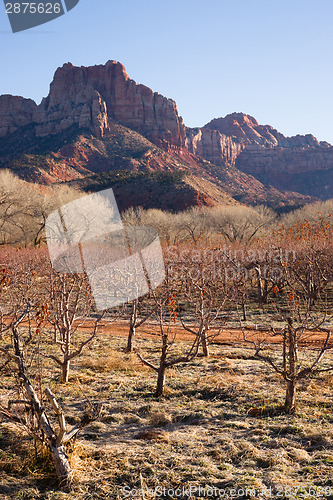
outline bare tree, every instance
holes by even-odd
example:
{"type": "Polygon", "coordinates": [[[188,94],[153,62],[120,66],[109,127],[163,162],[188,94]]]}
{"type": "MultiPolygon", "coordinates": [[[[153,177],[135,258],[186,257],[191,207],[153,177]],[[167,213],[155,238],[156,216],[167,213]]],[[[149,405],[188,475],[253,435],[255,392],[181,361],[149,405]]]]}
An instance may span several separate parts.
{"type": "Polygon", "coordinates": [[[126,351],[128,353],[133,351],[133,342],[136,332],[137,328],[139,328],[145,323],[149,320],[156,310],[156,307],[148,307],[146,311],[142,313],[143,304],[148,301],[146,297],[145,300],[135,299],[131,302],[130,308],[129,323],[129,334],[128,332],[126,351]]]}
{"type": "Polygon", "coordinates": [[[30,244],[38,245],[45,239],[44,230],[47,216],[54,210],[63,204],[81,196],[83,193],[75,189],[68,187],[52,187],[45,188],[42,193],[40,186],[24,181],[16,176],[11,172],[7,170],[3,170],[0,174],[0,244],[18,244],[26,246],[30,244]]]}
{"type": "Polygon", "coordinates": [[[42,383],[42,365],[44,361],[40,328],[46,320],[47,309],[44,284],[49,265],[46,253],[43,249],[24,249],[18,250],[8,247],[2,247],[0,254],[0,259],[6,263],[6,267],[2,267],[2,275],[0,291],[1,326],[1,341],[0,350],[6,360],[0,368],[8,374],[13,374],[13,387],[19,397],[13,401],[11,395],[1,395],[0,413],[5,417],[20,425],[24,425],[33,438],[46,444],[51,454],[59,480],[64,487],[69,488],[72,475],[67,456],[66,443],[74,439],[82,428],[97,417],[100,410],[99,406],[95,406],[90,413],[83,416],[79,424],[68,431],[63,413],[56,400],[49,389],[43,390],[42,383]],[[57,425],[51,423],[50,412],[46,409],[45,395],[56,415],[57,425]],[[12,349],[7,345],[12,343],[12,349]]]}
{"type": "Polygon", "coordinates": [[[50,279],[48,314],[48,321],[53,325],[54,333],[53,339],[54,343],[60,350],[60,355],[53,354],[48,356],[59,365],[61,372],[61,383],[67,383],[69,379],[69,375],[70,365],[73,359],[81,355],[83,350],[97,335],[99,323],[105,315],[105,312],[101,313],[92,323],[90,330],[85,339],[78,341],[77,337],[80,330],[84,325],[90,319],[92,311],[92,300],[91,291],[86,276],[77,274],[70,275],[57,273],[51,270],[49,275],[50,279]]]}
{"type": "Polygon", "coordinates": [[[310,326],[305,323],[301,325],[296,326],[292,318],[288,317],[286,322],[288,326],[279,332],[273,329],[264,339],[262,333],[260,338],[249,340],[247,332],[243,331],[244,338],[245,342],[252,344],[254,348],[254,356],[258,359],[268,364],[286,383],[286,392],[284,408],[287,413],[291,413],[295,411],[296,405],[296,393],[297,385],[301,379],[324,372],[328,372],[333,370],[333,365],[325,368],[320,368],[320,364],[326,352],[333,348],[333,344],[331,338],[331,330],[316,325],[310,326]],[[323,338],[321,346],[317,348],[313,348],[314,354],[313,358],[309,361],[304,360],[303,365],[300,359],[300,345],[311,347],[311,342],[315,332],[318,336],[319,331],[323,334],[323,338]],[[272,334],[280,339],[277,338],[278,344],[273,346],[269,343],[269,338],[272,334]],[[281,350],[277,349],[277,345],[281,346],[281,350]]]}
{"type": "Polygon", "coordinates": [[[177,307],[173,297],[173,293],[169,286],[171,284],[167,279],[158,295],[156,292],[152,292],[155,303],[156,313],[158,323],[160,344],[159,349],[159,357],[156,361],[150,360],[139,352],[137,354],[141,362],[153,370],[157,373],[157,383],[155,392],[155,396],[159,397],[163,395],[166,371],[170,368],[178,364],[191,362],[197,355],[199,348],[199,339],[196,335],[193,341],[184,354],[180,355],[172,351],[176,343],[176,332],[172,327],[177,321],[177,307]]]}
{"type": "Polygon", "coordinates": [[[181,283],[179,296],[189,305],[186,318],[179,307],[179,315],[182,326],[186,331],[194,335],[194,338],[198,338],[202,348],[203,356],[209,356],[209,342],[218,335],[221,328],[221,313],[227,299],[226,288],[225,271],[223,263],[217,258],[208,254],[200,253],[200,260],[197,255],[190,252],[178,265],[180,270],[179,277],[181,283]]]}
{"type": "Polygon", "coordinates": [[[255,208],[251,207],[237,206],[226,206],[212,209],[210,214],[213,220],[214,229],[217,233],[223,235],[227,241],[231,243],[251,241],[256,236],[260,234],[260,231],[269,226],[276,217],[276,214],[269,208],[260,206],[255,208]]]}
{"type": "Polygon", "coordinates": [[[175,240],[177,243],[187,241],[189,241],[196,246],[200,240],[205,239],[209,236],[212,227],[210,213],[205,209],[196,207],[178,214],[174,216],[174,224],[175,240]]]}
{"type": "Polygon", "coordinates": [[[9,171],[6,170],[1,172],[0,177],[0,241],[2,245],[10,243],[28,244],[31,240],[35,229],[36,219],[36,213],[43,197],[34,186],[20,179],[9,171]]]}
{"type": "Polygon", "coordinates": [[[75,439],[82,428],[98,418],[101,410],[100,404],[94,406],[90,412],[84,415],[78,424],[68,431],[64,414],[61,409],[50,389],[46,388],[45,393],[56,415],[58,422],[58,430],[52,425],[50,419],[43,403],[31,381],[28,372],[25,361],[24,344],[22,337],[19,332],[19,327],[30,311],[31,307],[29,301],[26,308],[18,318],[11,323],[10,328],[12,332],[13,347],[12,351],[7,348],[0,347],[0,351],[5,354],[9,361],[13,362],[16,366],[18,388],[23,393],[23,399],[13,401],[9,400],[7,407],[0,405],[0,414],[16,423],[23,425],[33,432],[34,438],[38,439],[47,445],[51,455],[60,484],[65,490],[69,491],[72,480],[72,471],[68,459],[66,444],[75,439]],[[18,413],[12,410],[13,405],[17,407],[18,413]]]}
{"type": "Polygon", "coordinates": [[[326,352],[333,348],[331,337],[331,329],[324,326],[327,318],[328,306],[326,300],[319,299],[316,308],[312,308],[311,293],[304,294],[304,284],[302,279],[292,281],[289,277],[290,272],[289,266],[285,265],[286,293],[280,299],[280,306],[277,300],[276,307],[278,316],[285,318],[286,327],[279,330],[273,328],[266,335],[262,333],[256,338],[249,339],[248,333],[243,329],[243,336],[245,341],[253,345],[255,357],[269,365],[286,382],[286,394],[284,408],[287,413],[295,412],[296,402],[296,390],[298,382],[302,379],[319,373],[333,370],[333,365],[323,368],[319,368],[326,352]],[[277,342],[272,348],[271,339],[272,335],[276,338],[277,342]],[[313,347],[315,341],[319,343],[319,347],[313,347]]]}

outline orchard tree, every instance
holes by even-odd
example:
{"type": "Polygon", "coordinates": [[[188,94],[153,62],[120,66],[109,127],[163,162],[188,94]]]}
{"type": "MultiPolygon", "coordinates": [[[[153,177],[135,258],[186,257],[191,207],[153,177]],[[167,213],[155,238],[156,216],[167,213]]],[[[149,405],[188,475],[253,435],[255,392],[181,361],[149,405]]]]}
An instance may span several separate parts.
{"type": "Polygon", "coordinates": [[[290,262],[283,262],[285,273],[290,287],[294,287],[297,291],[307,303],[309,308],[314,307],[317,301],[324,298],[327,287],[332,282],[333,278],[332,260],[333,254],[333,227],[331,223],[330,217],[326,218],[321,218],[313,224],[308,221],[296,223],[292,228],[280,230],[280,238],[281,233],[293,243],[297,249],[297,258],[290,262]]]}
{"type": "MultiPolygon", "coordinates": [[[[248,333],[243,330],[244,340],[252,344],[254,349],[254,354],[256,358],[268,364],[286,383],[286,394],[284,408],[286,412],[291,413],[295,411],[296,405],[296,395],[297,385],[301,379],[325,372],[333,371],[333,365],[329,364],[322,368],[321,364],[327,352],[333,348],[332,335],[331,329],[325,325],[329,315],[329,307],[326,297],[318,296],[315,308],[312,303],[312,291],[305,285],[302,274],[293,271],[293,266],[298,267],[299,263],[297,258],[293,264],[284,262],[286,289],[283,297],[276,303],[277,317],[284,317],[285,327],[279,331],[273,328],[266,335],[262,333],[257,338],[249,337],[248,333]],[[270,343],[272,334],[276,336],[279,341],[273,348],[270,343]],[[313,347],[314,338],[318,342],[318,335],[322,343],[317,347],[313,347]],[[302,350],[301,346],[308,348],[302,350]]],[[[318,260],[318,276],[326,276],[332,285],[332,276],[323,273],[326,265],[326,258],[320,265],[318,260]]]]}
{"type": "Polygon", "coordinates": [[[83,416],[80,422],[68,432],[65,417],[61,408],[49,388],[45,388],[45,394],[50,403],[52,408],[56,415],[58,421],[59,431],[55,430],[54,426],[50,423],[50,419],[43,403],[29,376],[25,360],[26,354],[22,346],[22,340],[18,329],[21,322],[23,321],[30,310],[30,303],[28,302],[26,309],[17,320],[12,322],[11,326],[13,343],[13,350],[11,351],[7,348],[0,347],[0,349],[10,361],[16,365],[16,377],[19,392],[22,399],[12,401],[8,401],[7,408],[0,403],[0,414],[4,417],[18,424],[27,428],[34,437],[47,445],[52,458],[58,479],[61,486],[64,490],[69,491],[71,487],[73,473],[69,464],[66,445],[75,439],[82,428],[98,418],[101,410],[101,404],[97,405],[88,413],[83,416]],[[17,411],[11,410],[15,406],[17,411]]]}
{"type": "Polygon", "coordinates": [[[184,353],[178,355],[176,347],[178,343],[176,341],[176,331],[174,327],[178,323],[177,307],[169,278],[167,277],[163,285],[156,291],[151,291],[152,298],[154,302],[154,315],[158,324],[158,331],[159,342],[158,351],[159,355],[157,359],[151,359],[143,355],[139,351],[137,354],[142,363],[152,369],[157,373],[157,381],[155,393],[156,398],[162,396],[164,391],[165,377],[167,370],[178,364],[188,363],[194,359],[197,355],[199,350],[200,340],[198,336],[195,336],[191,344],[186,349],[184,346],[184,353]]]}
{"type": "Polygon", "coordinates": [[[333,348],[332,335],[332,331],[317,325],[309,324],[305,319],[302,325],[296,324],[292,317],[286,317],[286,327],[279,332],[274,329],[267,333],[267,338],[263,339],[263,334],[256,340],[252,338],[249,340],[247,332],[243,331],[245,341],[252,344],[254,348],[254,356],[269,365],[286,383],[286,392],[284,408],[287,413],[293,413],[296,408],[296,392],[299,381],[306,377],[313,376],[325,372],[333,371],[333,364],[321,369],[320,365],[326,352],[333,348]],[[314,335],[318,336],[318,332],[322,334],[322,343],[320,347],[314,349],[311,345],[314,335]],[[278,349],[276,345],[272,346],[268,341],[272,334],[279,338],[278,349]],[[308,351],[301,352],[300,345],[309,345],[308,351]],[[310,349],[312,349],[314,354],[310,357],[310,349]]]}
{"type": "Polygon", "coordinates": [[[83,416],[79,423],[69,430],[62,410],[51,391],[43,383],[43,369],[45,361],[44,350],[44,338],[40,330],[46,321],[47,309],[45,298],[44,280],[48,269],[48,261],[46,251],[33,249],[18,249],[7,247],[0,250],[0,257],[2,266],[0,283],[1,323],[0,354],[0,371],[4,372],[8,378],[8,392],[3,392],[0,396],[0,413],[2,417],[26,429],[35,441],[48,448],[53,461],[60,485],[67,490],[71,489],[72,471],[68,462],[67,444],[75,439],[81,429],[98,417],[102,405],[93,405],[88,413],[83,416]]]}
{"type": "Polygon", "coordinates": [[[51,269],[49,274],[48,291],[49,302],[48,303],[48,320],[54,328],[53,339],[54,345],[60,350],[59,354],[53,354],[48,356],[60,367],[61,373],[61,383],[68,383],[69,377],[70,365],[73,359],[81,355],[83,350],[97,335],[99,323],[105,315],[105,311],[99,315],[94,321],[89,321],[93,311],[93,301],[89,284],[87,277],[83,274],[67,274],[57,273],[51,269]],[[84,339],[78,341],[79,333],[88,321],[89,323],[89,332],[84,339]]]}
{"type": "Polygon", "coordinates": [[[214,337],[218,335],[221,328],[221,321],[220,317],[227,299],[228,278],[226,276],[224,263],[219,261],[212,253],[190,251],[178,264],[178,269],[179,273],[174,278],[174,282],[180,282],[179,292],[175,297],[184,301],[188,306],[185,317],[179,304],[178,308],[180,321],[184,329],[198,339],[202,349],[203,356],[209,356],[209,343],[214,337]]]}
{"type": "Polygon", "coordinates": [[[133,343],[137,328],[139,328],[145,323],[149,320],[156,310],[156,307],[151,307],[148,303],[145,311],[143,311],[144,306],[147,302],[147,296],[142,299],[135,299],[131,302],[130,306],[129,321],[129,330],[127,340],[126,352],[128,353],[133,351],[133,343]]]}

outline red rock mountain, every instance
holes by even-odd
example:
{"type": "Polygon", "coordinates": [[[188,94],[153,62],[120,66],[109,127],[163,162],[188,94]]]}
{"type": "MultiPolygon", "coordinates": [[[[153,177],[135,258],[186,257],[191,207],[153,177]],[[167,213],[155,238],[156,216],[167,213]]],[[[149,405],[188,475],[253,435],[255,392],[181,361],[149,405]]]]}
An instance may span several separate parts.
{"type": "Polygon", "coordinates": [[[38,108],[36,104],[33,100],[11,95],[0,95],[0,137],[5,137],[13,133],[21,127],[32,123],[34,114],[38,108]]]}
{"type": "Polygon", "coordinates": [[[166,98],[143,85],[139,85],[130,79],[123,65],[115,61],[110,61],[105,65],[89,67],[76,67],[69,63],[58,69],[50,86],[50,93],[37,107],[33,101],[14,96],[0,96],[0,136],[4,137],[7,133],[15,131],[18,127],[30,123],[36,124],[36,136],[40,137],[59,133],[76,124],[79,128],[90,129],[97,137],[102,137],[109,128],[109,119],[114,120],[134,130],[140,131],[156,144],[162,146],[166,149],[170,146],[175,146],[181,148],[185,146],[185,129],[182,118],[178,116],[176,104],[173,100],[166,98]]]}
{"type": "Polygon", "coordinates": [[[188,175],[203,179],[221,191],[219,195],[215,194],[215,203],[223,191],[228,195],[245,202],[274,204],[303,203],[314,197],[327,198],[332,196],[333,170],[333,148],[328,143],[320,142],[311,135],[287,138],[269,125],[261,125],[252,117],[242,113],[236,113],[213,120],[202,128],[190,129],[184,126],[175,102],[130,79],[123,65],[115,61],[110,61],[105,65],[86,67],[76,67],[69,63],[58,69],[50,86],[49,94],[38,107],[32,100],[8,95],[0,96],[0,166],[12,168],[25,178],[44,182],[67,181],[117,170],[136,171],[186,171],[188,175]]]}
{"type": "Polygon", "coordinates": [[[271,185],[284,192],[293,191],[325,199],[333,197],[333,148],[328,142],[320,142],[312,135],[286,137],[269,125],[259,125],[255,118],[242,113],[234,113],[222,118],[214,119],[201,129],[191,129],[187,131],[187,143],[190,150],[217,165],[229,164],[261,181],[265,185],[271,185]]]}

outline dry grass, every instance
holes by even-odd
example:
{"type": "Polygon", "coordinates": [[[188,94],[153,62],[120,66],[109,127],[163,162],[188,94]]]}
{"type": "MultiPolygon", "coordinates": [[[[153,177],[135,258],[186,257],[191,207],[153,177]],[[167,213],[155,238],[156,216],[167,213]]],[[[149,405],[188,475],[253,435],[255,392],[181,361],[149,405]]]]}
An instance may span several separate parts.
{"type": "MultiPolygon", "coordinates": [[[[333,499],[333,456],[332,377],[327,375],[312,381],[307,380],[299,386],[299,409],[294,415],[266,412],[251,413],[251,409],[276,408],[283,402],[284,386],[262,363],[249,359],[249,352],[238,348],[212,346],[212,357],[208,359],[199,358],[184,366],[178,366],[168,372],[166,396],[159,401],[152,396],[156,381],[156,374],[141,364],[136,356],[124,353],[125,338],[104,335],[74,363],[69,384],[59,385],[57,372],[46,359],[42,377],[57,396],[66,413],[68,422],[75,425],[79,414],[88,402],[103,401],[104,405],[100,420],[85,428],[69,457],[75,474],[73,492],[66,494],[58,491],[52,464],[41,452],[37,456],[28,435],[14,425],[4,421],[0,425],[0,500],[25,499],[56,499],[77,500],[126,498],[124,487],[133,490],[148,489],[153,490],[143,498],[173,498],[171,494],[157,496],[154,487],[170,489],[192,487],[192,494],[181,496],[188,500],[199,496],[194,487],[215,487],[226,490],[225,498],[236,498],[230,493],[232,489],[248,489],[248,494],[237,498],[250,498],[249,492],[260,491],[256,498],[288,498],[278,494],[283,487],[303,487],[305,492],[311,487],[332,487],[331,494],[323,497],[333,499]]],[[[145,352],[154,353],[156,346],[153,339],[138,339],[135,344],[145,352]]],[[[11,390],[14,381],[10,376],[0,379],[1,393],[11,390]]],[[[319,497],[310,493],[293,497],[309,499],[319,497]]],[[[129,498],[140,498],[138,492],[129,498]]]]}

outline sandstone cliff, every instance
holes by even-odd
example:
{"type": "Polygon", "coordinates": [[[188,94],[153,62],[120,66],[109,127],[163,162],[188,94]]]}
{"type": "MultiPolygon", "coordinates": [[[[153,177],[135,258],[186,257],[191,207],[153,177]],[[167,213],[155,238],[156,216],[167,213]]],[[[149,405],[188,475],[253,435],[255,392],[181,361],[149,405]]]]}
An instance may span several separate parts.
{"type": "Polygon", "coordinates": [[[286,137],[271,126],[269,125],[259,125],[256,119],[243,113],[232,113],[225,117],[215,118],[203,127],[212,130],[217,130],[222,134],[240,139],[246,144],[255,144],[270,147],[296,148],[305,147],[313,147],[318,148],[331,146],[325,142],[319,142],[313,135],[309,134],[304,136],[298,135],[291,137],[286,137]]]}
{"type": "Polygon", "coordinates": [[[319,142],[313,135],[286,137],[269,125],[260,125],[253,117],[240,113],[234,113],[223,118],[214,119],[201,129],[187,129],[187,137],[186,144],[189,151],[217,165],[233,165],[241,170],[254,176],[258,176],[286,172],[292,174],[323,170],[333,169],[333,147],[326,142],[319,142]]]}
{"type": "Polygon", "coordinates": [[[33,100],[11,95],[0,95],[0,137],[3,137],[14,132],[19,128],[31,123],[33,120],[33,115],[37,108],[36,104],[33,100]]]}
{"type": "Polygon", "coordinates": [[[211,130],[207,128],[202,128],[200,129],[187,129],[186,147],[190,152],[207,160],[216,165],[234,165],[236,159],[243,149],[246,146],[240,142],[236,142],[233,138],[225,135],[216,130],[211,130]]]}
{"type": "Polygon", "coordinates": [[[303,194],[328,198],[332,197],[333,189],[333,147],[326,142],[320,142],[311,134],[286,137],[269,125],[260,125],[253,117],[240,113],[234,113],[222,118],[214,119],[202,128],[196,135],[189,131],[190,147],[199,155],[217,165],[222,166],[226,164],[233,165],[240,170],[255,177],[267,186],[271,185],[282,191],[295,191],[303,194]]]}
{"type": "Polygon", "coordinates": [[[175,102],[130,79],[123,65],[115,61],[110,61],[105,65],[89,67],[76,67],[69,63],[58,69],[50,86],[49,95],[38,106],[32,101],[19,97],[3,96],[0,105],[0,129],[1,137],[13,132],[21,126],[31,123],[36,124],[36,136],[41,137],[60,133],[74,125],[91,130],[94,135],[102,137],[108,129],[110,120],[114,120],[143,134],[153,142],[164,149],[181,148],[185,146],[185,129],[182,119],[178,114],[175,102]]]}

